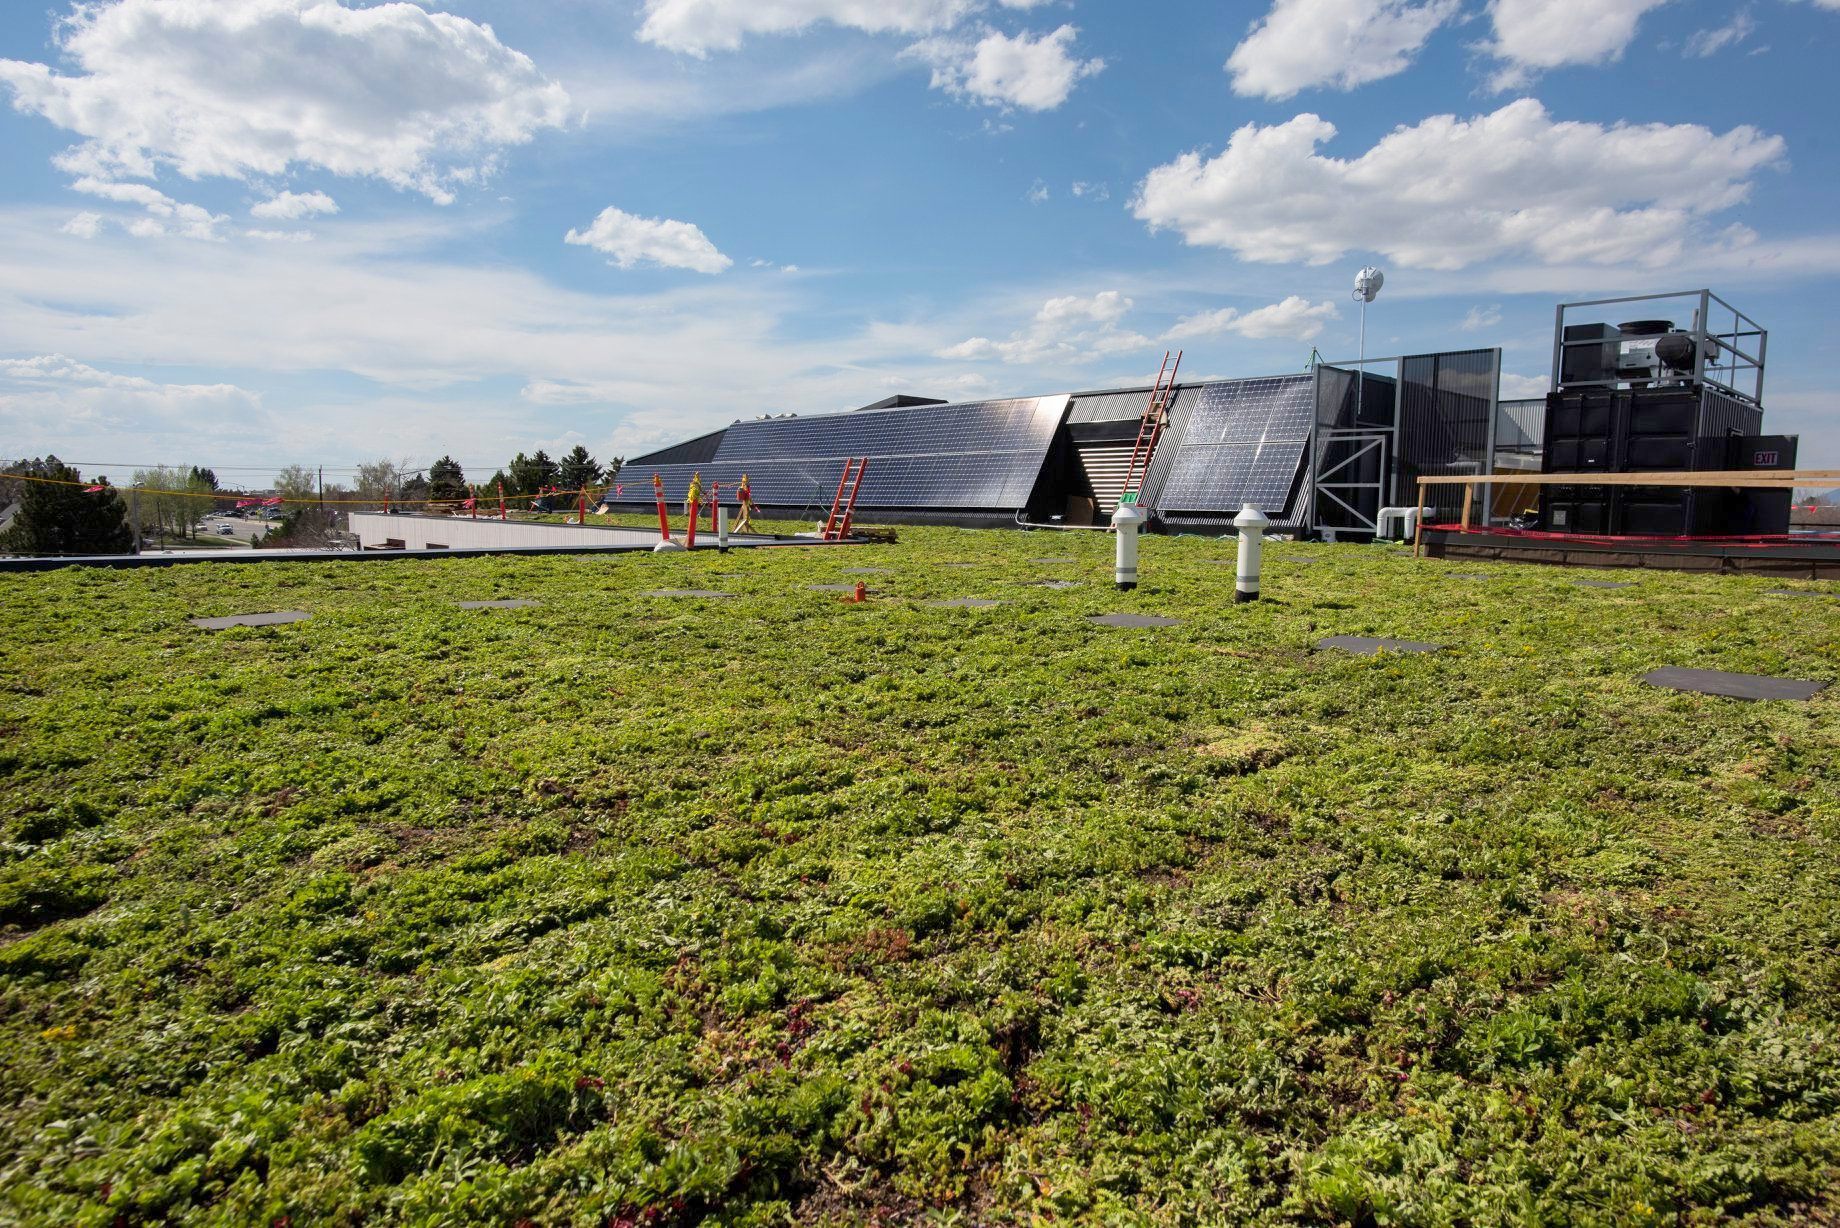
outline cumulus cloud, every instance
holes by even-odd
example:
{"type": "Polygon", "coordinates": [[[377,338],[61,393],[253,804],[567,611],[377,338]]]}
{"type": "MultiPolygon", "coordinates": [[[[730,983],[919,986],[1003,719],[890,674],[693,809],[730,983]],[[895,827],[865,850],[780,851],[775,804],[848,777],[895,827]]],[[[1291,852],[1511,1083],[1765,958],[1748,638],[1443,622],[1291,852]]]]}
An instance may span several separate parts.
{"type": "Polygon", "coordinates": [[[905,53],[932,66],[931,86],[978,104],[1038,111],[1052,110],[1064,104],[1079,81],[1103,71],[1106,62],[1097,58],[1081,60],[1071,53],[1078,29],[1064,24],[1051,33],[1033,37],[1025,31],[1013,37],[986,28],[977,38],[940,37],[921,40],[905,53]]]}
{"type": "Polygon", "coordinates": [[[332,197],[319,191],[303,194],[284,191],[250,208],[251,216],[267,220],[295,220],[308,216],[338,213],[339,207],[332,197]]]}
{"type": "Polygon", "coordinates": [[[1340,318],[1339,310],[1331,300],[1312,305],[1305,297],[1291,295],[1279,302],[1244,313],[1231,307],[1184,317],[1166,335],[1168,340],[1177,341],[1233,333],[1252,339],[1286,338],[1302,341],[1312,340],[1322,333],[1326,321],[1340,318]]]}
{"type": "MultiPolygon", "coordinates": [[[[950,29],[968,15],[986,8],[982,0],[715,0],[646,0],[639,39],[665,48],[703,58],[711,51],[735,51],[749,35],[796,34],[823,23],[878,34],[924,35],[950,29]]],[[[1046,0],[999,0],[1004,8],[1030,9],[1046,0]]]]}
{"type": "Polygon", "coordinates": [[[1449,270],[1512,254],[1550,263],[1666,265],[1706,239],[1706,217],[1746,199],[1752,174],[1784,161],[1784,141],[1744,125],[1720,135],[1698,124],[1611,125],[1555,121],[1539,102],[1524,98],[1473,120],[1443,114],[1393,131],[1353,160],[1325,156],[1317,148],[1336,137],[1335,126],[1307,112],[1276,126],[1249,124],[1234,132],[1226,149],[1211,159],[1193,151],[1152,170],[1141,184],[1132,209],[1153,229],[1175,229],[1192,245],[1226,248],[1246,260],[1322,264],[1356,251],[1381,253],[1402,265],[1449,270]]]}
{"type": "Polygon", "coordinates": [[[1608,63],[1619,59],[1634,38],[1642,17],[1668,0],[1490,0],[1489,13],[1494,36],[1482,49],[1504,62],[1490,82],[1497,91],[1520,88],[1542,71],[1569,66],[1608,63]]]}
{"type": "Polygon", "coordinates": [[[572,229],[565,235],[565,243],[587,246],[610,257],[610,263],[624,270],[643,263],[710,274],[721,273],[734,262],[718,250],[697,225],[681,221],[638,217],[611,206],[603,210],[584,232],[572,229]]]}
{"type": "Polygon", "coordinates": [[[149,185],[136,183],[122,183],[84,175],[71,184],[73,190],[115,202],[141,206],[150,215],[127,224],[128,231],[138,237],[164,237],[170,235],[210,241],[220,239],[215,228],[227,219],[224,215],[215,215],[200,206],[176,201],[149,185]]]}
{"type": "Polygon", "coordinates": [[[40,451],[77,431],[91,438],[104,431],[113,436],[136,436],[181,425],[206,430],[221,423],[233,428],[239,419],[262,408],[260,395],[232,384],[167,384],[105,370],[57,353],[19,359],[0,359],[0,423],[26,452],[40,451]]]}
{"type": "Polygon", "coordinates": [[[1543,397],[1550,390],[1550,377],[1545,375],[1533,376],[1514,374],[1503,372],[1500,377],[1499,396],[1502,400],[1533,399],[1543,397]]]}
{"type": "Polygon", "coordinates": [[[1276,100],[1286,99],[1305,89],[1327,86],[1347,90],[1403,72],[1431,35],[1458,14],[1460,0],[1424,0],[1419,4],[1398,0],[1278,0],[1235,49],[1226,64],[1236,93],[1276,100]]]}
{"type": "Polygon", "coordinates": [[[335,0],[122,0],[80,6],[59,26],[58,47],[79,71],[66,75],[32,61],[0,60],[0,82],[10,89],[16,109],[37,114],[84,139],[58,160],[71,173],[106,179],[153,178],[168,167],[189,178],[275,176],[304,165],[346,176],[368,176],[448,202],[455,184],[474,181],[492,167],[496,153],[566,119],[568,100],[561,86],[542,77],[528,57],[502,44],[489,27],[403,2],[351,9],[335,0]]]}
{"type": "Polygon", "coordinates": [[[1008,363],[1033,363],[1053,360],[1071,362],[1086,361],[1109,354],[1147,348],[1152,344],[1149,338],[1120,326],[1135,303],[1116,289],[1089,296],[1063,296],[1045,301],[1027,328],[1019,330],[1002,341],[976,336],[936,352],[938,358],[975,361],[998,360],[1008,363]]]}
{"type": "Polygon", "coordinates": [[[102,219],[101,215],[92,211],[84,211],[75,215],[60,228],[62,232],[86,239],[94,238],[100,231],[102,219]]]}

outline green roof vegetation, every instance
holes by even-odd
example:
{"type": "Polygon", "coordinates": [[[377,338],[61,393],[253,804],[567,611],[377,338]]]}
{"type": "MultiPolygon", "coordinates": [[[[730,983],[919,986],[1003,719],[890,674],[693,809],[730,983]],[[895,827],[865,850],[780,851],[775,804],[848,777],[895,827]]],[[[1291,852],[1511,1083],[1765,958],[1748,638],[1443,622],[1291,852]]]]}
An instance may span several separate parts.
{"type": "Polygon", "coordinates": [[[286,564],[0,574],[0,1221],[30,1224],[1045,1224],[1785,1224],[1840,1217],[1840,686],[1806,703],[1748,703],[1644,687],[1638,676],[1666,664],[1832,681],[1840,664],[1840,604],[1769,597],[1782,579],[1637,573],[1631,590],[1580,588],[1575,570],[1419,562],[1378,548],[1268,544],[1263,602],[1234,606],[1230,541],[1146,539],[1138,592],[1111,590],[1109,537],[902,529],[895,544],[684,555],[286,564]],[[1333,634],[1425,640],[1444,651],[1364,657],[1312,647],[1333,634]],[[298,608],[310,621],[209,633],[188,619],[298,608]],[[846,582],[846,567],[886,567],[860,606],[806,586],[846,582]],[[1110,611],[1169,616],[1180,625],[1126,630],[1088,621],[1110,611]],[[642,596],[660,588],[734,592],[726,601],[642,596]],[[458,601],[516,598],[534,608],[461,610],[458,601]],[[962,597],[1001,599],[993,609],[925,605],[962,597]]]}

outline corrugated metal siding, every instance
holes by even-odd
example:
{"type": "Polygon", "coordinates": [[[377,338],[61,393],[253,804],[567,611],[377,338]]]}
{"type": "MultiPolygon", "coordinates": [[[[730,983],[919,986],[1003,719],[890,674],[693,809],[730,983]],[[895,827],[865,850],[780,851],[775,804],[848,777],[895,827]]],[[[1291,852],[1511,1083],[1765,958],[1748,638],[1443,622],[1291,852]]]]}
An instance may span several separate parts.
{"type": "Polygon", "coordinates": [[[1705,388],[1699,433],[1703,437],[1722,437],[1730,434],[1756,435],[1761,433],[1763,413],[1761,409],[1709,388],[1705,388]]]}
{"type": "Polygon", "coordinates": [[[1497,431],[1497,452],[1514,455],[1536,454],[1541,450],[1547,403],[1543,397],[1500,401],[1497,431]]]}

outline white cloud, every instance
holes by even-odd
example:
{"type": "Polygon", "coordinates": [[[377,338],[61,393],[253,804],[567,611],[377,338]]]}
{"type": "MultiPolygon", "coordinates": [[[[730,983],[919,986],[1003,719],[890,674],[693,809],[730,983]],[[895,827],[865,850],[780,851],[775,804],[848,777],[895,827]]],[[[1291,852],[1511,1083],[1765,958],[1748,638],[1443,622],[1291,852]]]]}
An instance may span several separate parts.
{"type": "Polygon", "coordinates": [[[1554,121],[1539,102],[1524,98],[1469,121],[1445,114],[1393,131],[1354,160],[1324,156],[1317,148],[1335,137],[1335,126],[1310,113],[1271,127],[1250,123],[1234,133],[1225,151],[1210,159],[1192,151],[1148,173],[1133,203],[1134,214],[1154,229],[1175,228],[1190,245],[1222,247],[1253,261],[1325,263],[1355,252],[1379,252],[1402,265],[1447,270],[1505,256],[1531,257],[1544,263],[1627,263],[1660,268],[1709,242],[1705,218],[1745,200],[1753,173],[1784,161],[1784,141],[1744,125],[1721,135],[1696,124],[1612,125],[1554,121]]]}
{"type": "Polygon", "coordinates": [[[1501,323],[1503,317],[1499,304],[1473,306],[1469,309],[1459,327],[1462,331],[1473,332],[1493,327],[1501,323]]]}
{"type": "Polygon", "coordinates": [[[1618,60],[1634,38],[1642,17],[1668,0],[1490,0],[1489,15],[1493,25],[1493,39],[1482,48],[1504,62],[1490,82],[1497,91],[1521,87],[1542,71],[1568,66],[1600,64],[1618,60]]]}
{"type": "Polygon", "coordinates": [[[925,34],[949,28],[978,7],[976,0],[729,0],[646,0],[639,39],[665,48],[701,57],[713,50],[734,51],[750,35],[799,33],[817,24],[832,24],[873,33],[925,34]]]}
{"type": "Polygon", "coordinates": [[[979,104],[1037,111],[1053,110],[1064,104],[1079,81],[1103,71],[1106,62],[1099,58],[1080,60],[1070,53],[1078,28],[1064,24],[1054,31],[1036,38],[1025,32],[1012,37],[986,28],[977,39],[941,36],[917,42],[905,53],[932,66],[931,86],[979,104]]]}
{"type": "MultiPolygon", "coordinates": [[[[644,0],[645,17],[637,36],[640,40],[701,58],[713,51],[736,51],[748,36],[797,34],[819,25],[832,25],[873,34],[923,35],[950,29],[964,18],[987,7],[982,0],[644,0]]],[[[998,0],[1005,9],[1031,9],[1047,0],[998,0]]]]}
{"type": "MultiPolygon", "coordinates": [[[[798,276],[685,278],[664,289],[618,293],[578,291],[512,265],[467,258],[481,222],[465,214],[421,214],[408,221],[350,222],[304,244],[247,242],[185,245],[137,243],[110,226],[94,241],[58,233],[67,211],[0,207],[0,333],[12,355],[63,353],[97,368],[118,369],[154,354],[173,368],[234,371],[237,385],[266,391],[266,410],[240,434],[229,423],[176,427],[154,439],[71,427],[64,437],[89,441],[83,452],[52,439],[62,456],[95,456],[101,442],[119,442],[127,457],[192,458],[228,465],[299,459],[341,463],[386,453],[431,460],[447,449],[466,461],[498,462],[575,426],[592,431],[591,450],[619,455],[683,438],[732,421],[738,403],[803,412],[850,408],[872,398],[877,379],[895,370],[935,370],[934,351],[967,333],[963,323],[870,321],[814,331],[811,321],[833,307],[798,276]],[[541,381],[575,387],[574,403],[600,406],[592,415],[499,393],[541,381]],[[311,393],[324,372],[346,373],[334,391],[311,393]]],[[[0,425],[0,437],[43,448],[9,423],[0,425]]],[[[40,435],[63,429],[47,416],[40,435]]]]}
{"type": "Polygon", "coordinates": [[[1531,376],[1504,372],[1500,375],[1499,398],[1503,400],[1531,399],[1544,397],[1550,388],[1550,377],[1546,375],[1531,376]]]}
{"type": "Polygon", "coordinates": [[[1245,313],[1231,307],[1181,318],[1166,336],[1168,340],[1178,341],[1233,332],[1254,339],[1286,338],[1302,341],[1312,340],[1321,334],[1326,321],[1341,317],[1338,308],[1330,300],[1314,305],[1301,296],[1291,295],[1279,302],[1245,313]]]}
{"type": "Polygon", "coordinates": [[[1146,336],[1119,327],[1135,303],[1115,289],[1088,296],[1069,295],[1050,299],[1038,310],[1030,325],[1002,341],[976,336],[935,352],[938,358],[973,361],[998,360],[1008,363],[1080,362],[1115,353],[1148,348],[1154,343],[1146,336]]]}
{"type": "Polygon", "coordinates": [[[1036,205],[1044,203],[1050,199],[1050,190],[1046,182],[1038,178],[1034,182],[1024,198],[1029,204],[1036,205]]]}
{"type": "Polygon", "coordinates": [[[92,442],[102,434],[128,448],[138,438],[177,430],[242,434],[251,415],[262,411],[261,396],[233,384],[169,384],[101,369],[55,353],[22,359],[0,359],[0,428],[18,452],[31,455],[58,450],[70,456],[73,443],[92,442]]]}
{"type": "Polygon", "coordinates": [[[622,269],[629,269],[641,263],[649,263],[669,268],[680,268],[708,274],[721,273],[732,265],[732,260],[721,253],[696,225],[676,220],[642,218],[609,206],[600,213],[586,231],[570,230],[565,237],[565,243],[588,246],[611,257],[611,263],[622,269]]]}
{"type": "Polygon", "coordinates": [[[302,194],[285,191],[250,208],[251,216],[268,220],[294,220],[313,215],[339,213],[339,207],[332,197],[320,191],[302,194]]]}
{"type": "MultiPolygon", "coordinates": [[[[1683,52],[1686,56],[1696,58],[1709,57],[1729,46],[1735,46],[1747,40],[1756,28],[1756,22],[1749,7],[1738,11],[1727,24],[1720,27],[1698,31],[1689,38],[1683,52]]],[[[1834,0],[1835,7],[1840,7],[1840,0],[1834,0]]]]}
{"type": "Polygon", "coordinates": [[[210,241],[220,238],[215,227],[228,219],[223,215],[215,215],[200,206],[178,202],[147,184],[114,182],[85,175],[71,184],[73,190],[115,202],[138,205],[145,209],[149,216],[128,224],[127,230],[138,237],[164,237],[170,235],[210,241]]]}
{"type": "Polygon", "coordinates": [[[1424,0],[1419,4],[1400,0],[1275,0],[1270,11],[1235,49],[1226,64],[1236,93],[1276,100],[1288,98],[1302,90],[1324,86],[1347,90],[1403,72],[1434,32],[1457,15],[1460,0],[1424,0]]]}
{"type": "Polygon", "coordinates": [[[78,237],[88,239],[96,237],[100,230],[102,219],[100,214],[90,211],[84,211],[75,215],[59,229],[64,233],[74,235],[78,237]]]}
{"type": "Polygon", "coordinates": [[[1104,182],[1093,183],[1082,181],[1076,181],[1071,186],[1071,193],[1075,198],[1089,199],[1096,202],[1103,202],[1110,199],[1110,192],[1109,185],[1104,182]]]}
{"type": "Polygon", "coordinates": [[[287,231],[266,229],[248,229],[243,232],[245,237],[267,242],[278,242],[301,243],[313,241],[314,237],[312,231],[300,230],[287,231]]]}
{"type": "Polygon", "coordinates": [[[569,101],[560,86],[543,78],[528,57],[503,45],[489,27],[403,2],[349,9],[336,0],[123,0],[115,4],[81,4],[59,27],[59,47],[81,72],[65,76],[40,63],[0,59],[0,82],[11,88],[16,109],[38,114],[85,139],[58,159],[65,169],[101,179],[151,178],[167,167],[189,178],[279,176],[298,164],[349,176],[370,176],[447,201],[454,185],[474,181],[491,169],[496,152],[564,121],[569,101]]]}

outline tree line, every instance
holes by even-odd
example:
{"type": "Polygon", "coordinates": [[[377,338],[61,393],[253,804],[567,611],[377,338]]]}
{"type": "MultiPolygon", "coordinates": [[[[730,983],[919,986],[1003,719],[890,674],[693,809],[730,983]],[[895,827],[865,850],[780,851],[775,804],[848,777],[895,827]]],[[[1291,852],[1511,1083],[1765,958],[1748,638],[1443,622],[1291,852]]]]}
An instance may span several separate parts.
{"type": "Polygon", "coordinates": [[[616,457],[603,464],[580,444],[555,461],[541,448],[531,455],[521,452],[475,488],[459,462],[445,455],[424,470],[388,458],[358,465],[350,485],[324,482],[320,470],[304,465],[290,465],[277,472],[271,492],[223,488],[212,469],[199,466],[159,466],[135,470],[131,487],[117,489],[103,479],[85,483],[78,471],[53,455],[14,462],[0,474],[0,511],[18,505],[10,525],[0,533],[0,551],[30,554],[130,553],[141,540],[160,543],[197,539],[207,515],[260,499],[279,497],[281,510],[271,514],[276,521],[260,545],[324,545],[336,530],[340,512],[357,508],[457,506],[477,491],[482,503],[495,501],[501,488],[506,498],[526,499],[550,490],[588,490],[613,481],[624,462],[616,457]]]}

